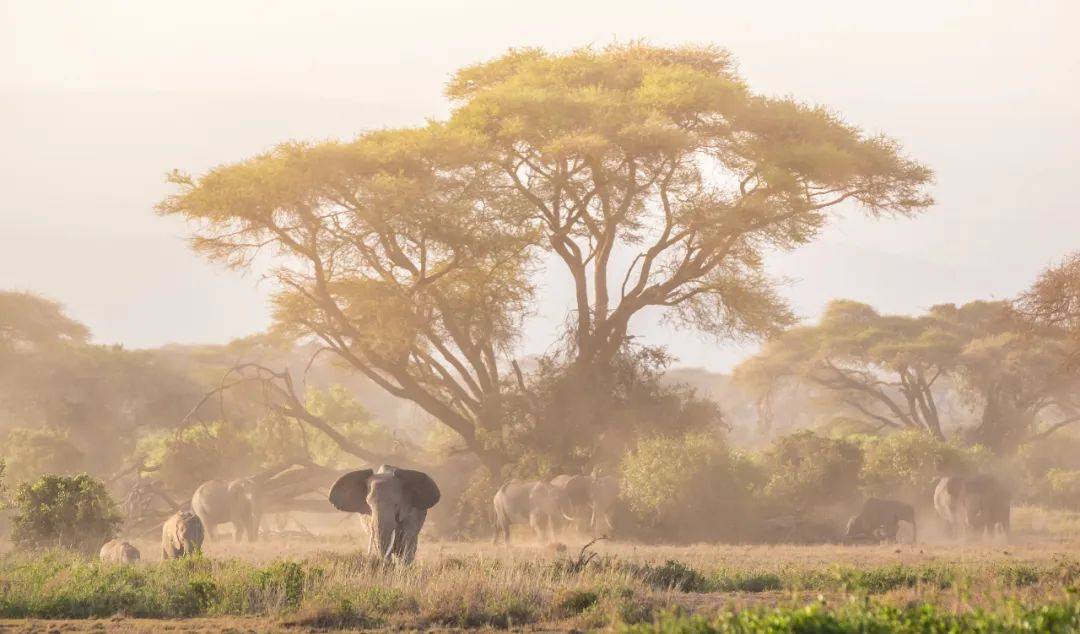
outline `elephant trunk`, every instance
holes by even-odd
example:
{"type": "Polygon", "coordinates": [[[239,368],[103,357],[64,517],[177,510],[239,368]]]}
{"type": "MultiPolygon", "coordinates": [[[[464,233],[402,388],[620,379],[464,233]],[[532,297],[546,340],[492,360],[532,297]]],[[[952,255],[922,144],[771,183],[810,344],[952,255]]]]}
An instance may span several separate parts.
{"type": "Polygon", "coordinates": [[[393,554],[395,543],[399,537],[400,528],[393,519],[387,520],[383,520],[376,516],[373,518],[372,527],[372,534],[379,556],[384,559],[388,559],[393,554]]]}

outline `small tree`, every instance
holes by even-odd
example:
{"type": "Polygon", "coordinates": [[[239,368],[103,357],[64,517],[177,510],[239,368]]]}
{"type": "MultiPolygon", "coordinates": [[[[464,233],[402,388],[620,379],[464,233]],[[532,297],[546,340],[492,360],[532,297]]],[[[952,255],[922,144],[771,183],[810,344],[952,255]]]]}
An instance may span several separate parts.
{"type": "Polygon", "coordinates": [[[891,497],[921,503],[929,502],[937,479],[942,476],[976,472],[990,457],[983,447],[964,448],[954,443],[945,442],[918,431],[905,431],[882,438],[869,440],[864,447],[864,462],[860,477],[865,493],[881,497],[891,497]]]}
{"type": "Polygon", "coordinates": [[[655,536],[682,541],[739,537],[751,525],[748,466],[738,455],[732,453],[723,441],[714,434],[700,433],[673,437],[659,436],[640,440],[634,449],[626,454],[621,464],[622,495],[627,502],[628,509],[639,525],[651,530],[655,536]]]}
{"type": "Polygon", "coordinates": [[[21,548],[63,547],[90,553],[115,536],[122,520],[116,505],[101,482],[85,474],[75,476],[44,475],[33,483],[22,483],[17,487],[13,501],[15,515],[12,520],[12,541],[21,548]]]}
{"type": "Polygon", "coordinates": [[[848,440],[825,438],[808,431],[802,431],[778,439],[764,454],[763,461],[769,474],[768,480],[764,490],[770,501],[779,508],[771,509],[778,514],[783,513],[801,514],[815,507],[827,506],[839,502],[848,502],[857,496],[858,475],[862,464],[862,454],[858,444],[848,440]]]}

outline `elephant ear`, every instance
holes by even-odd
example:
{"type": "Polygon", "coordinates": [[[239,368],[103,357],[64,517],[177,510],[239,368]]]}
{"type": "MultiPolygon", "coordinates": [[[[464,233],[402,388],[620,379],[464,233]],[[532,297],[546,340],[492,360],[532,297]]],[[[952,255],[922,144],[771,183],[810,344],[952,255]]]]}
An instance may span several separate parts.
{"type": "Polygon", "coordinates": [[[332,486],[329,493],[329,501],[336,509],[347,512],[355,512],[365,514],[371,514],[371,509],[367,503],[368,481],[373,474],[373,470],[365,469],[348,473],[340,477],[332,486]]]}
{"type": "Polygon", "coordinates": [[[423,472],[405,469],[396,469],[396,476],[402,480],[406,492],[414,506],[425,510],[431,508],[440,500],[441,494],[439,489],[433,480],[423,472]]]}

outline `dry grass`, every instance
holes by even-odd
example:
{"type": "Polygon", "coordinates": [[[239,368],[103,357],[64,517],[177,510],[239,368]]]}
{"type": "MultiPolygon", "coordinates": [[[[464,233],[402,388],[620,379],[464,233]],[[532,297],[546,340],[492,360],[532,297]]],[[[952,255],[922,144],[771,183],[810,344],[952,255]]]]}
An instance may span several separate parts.
{"type": "MultiPolygon", "coordinates": [[[[294,630],[377,627],[412,628],[602,628],[617,624],[650,623],[671,608],[711,617],[733,610],[787,608],[824,603],[829,610],[865,605],[896,606],[931,605],[948,615],[968,615],[1055,603],[1072,605],[1080,573],[1080,531],[1071,533],[1074,520],[1021,509],[1016,522],[1027,530],[1006,544],[998,542],[863,546],[819,545],[718,545],[664,546],[601,542],[593,546],[597,556],[585,566],[576,561],[581,542],[568,542],[565,550],[529,543],[497,548],[486,543],[424,542],[415,566],[384,565],[361,554],[362,536],[345,534],[244,543],[223,539],[208,543],[203,560],[160,563],[155,542],[138,542],[145,560],[135,567],[103,565],[60,553],[29,557],[17,554],[0,556],[0,617],[127,617],[108,626],[138,632],[148,617],[201,617],[212,621],[168,621],[169,627],[229,627],[239,631],[294,630]],[[1070,533],[1048,533],[1049,525],[1070,533]]],[[[32,627],[31,621],[6,621],[0,627],[32,627]]],[[[64,626],[79,627],[102,621],[85,621],[64,626]]]]}

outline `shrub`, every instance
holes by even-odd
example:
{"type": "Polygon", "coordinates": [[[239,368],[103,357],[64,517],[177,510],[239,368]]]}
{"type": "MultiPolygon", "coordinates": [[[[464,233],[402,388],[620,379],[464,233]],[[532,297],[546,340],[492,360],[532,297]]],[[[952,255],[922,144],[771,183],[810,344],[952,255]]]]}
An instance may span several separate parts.
{"type": "Polygon", "coordinates": [[[676,437],[653,437],[640,440],[635,448],[625,455],[621,464],[622,496],[635,520],[655,534],[681,541],[735,537],[744,533],[749,526],[749,485],[745,462],[729,451],[725,443],[714,435],[703,433],[676,437]]]}
{"type": "Polygon", "coordinates": [[[864,445],[864,459],[860,477],[866,494],[918,501],[930,500],[937,479],[945,475],[971,473],[979,471],[991,458],[987,450],[979,446],[966,448],[953,443],[946,442],[919,431],[905,431],[882,438],[867,440],[864,445]]]}
{"type": "Polygon", "coordinates": [[[784,510],[799,513],[812,508],[849,500],[856,495],[859,473],[862,463],[862,452],[857,444],[849,440],[826,438],[817,435],[811,431],[802,431],[779,438],[762,456],[769,476],[764,491],[772,503],[784,510]]]}
{"type": "Polygon", "coordinates": [[[68,476],[45,475],[32,483],[23,483],[18,486],[13,499],[12,541],[21,548],[63,547],[93,553],[105,542],[114,537],[121,522],[121,518],[114,502],[101,482],[83,474],[74,477],[68,476]]]}
{"type": "Polygon", "coordinates": [[[249,441],[235,425],[222,421],[218,421],[207,425],[200,425],[170,432],[148,439],[142,448],[148,455],[149,463],[158,466],[157,476],[174,491],[183,495],[190,495],[201,483],[214,479],[226,479],[248,475],[257,464],[254,451],[249,441]]]}
{"type": "Polygon", "coordinates": [[[1080,510],[1080,470],[1050,469],[1043,478],[1037,492],[1039,500],[1052,506],[1066,508],[1072,510],[1080,510]]]}

